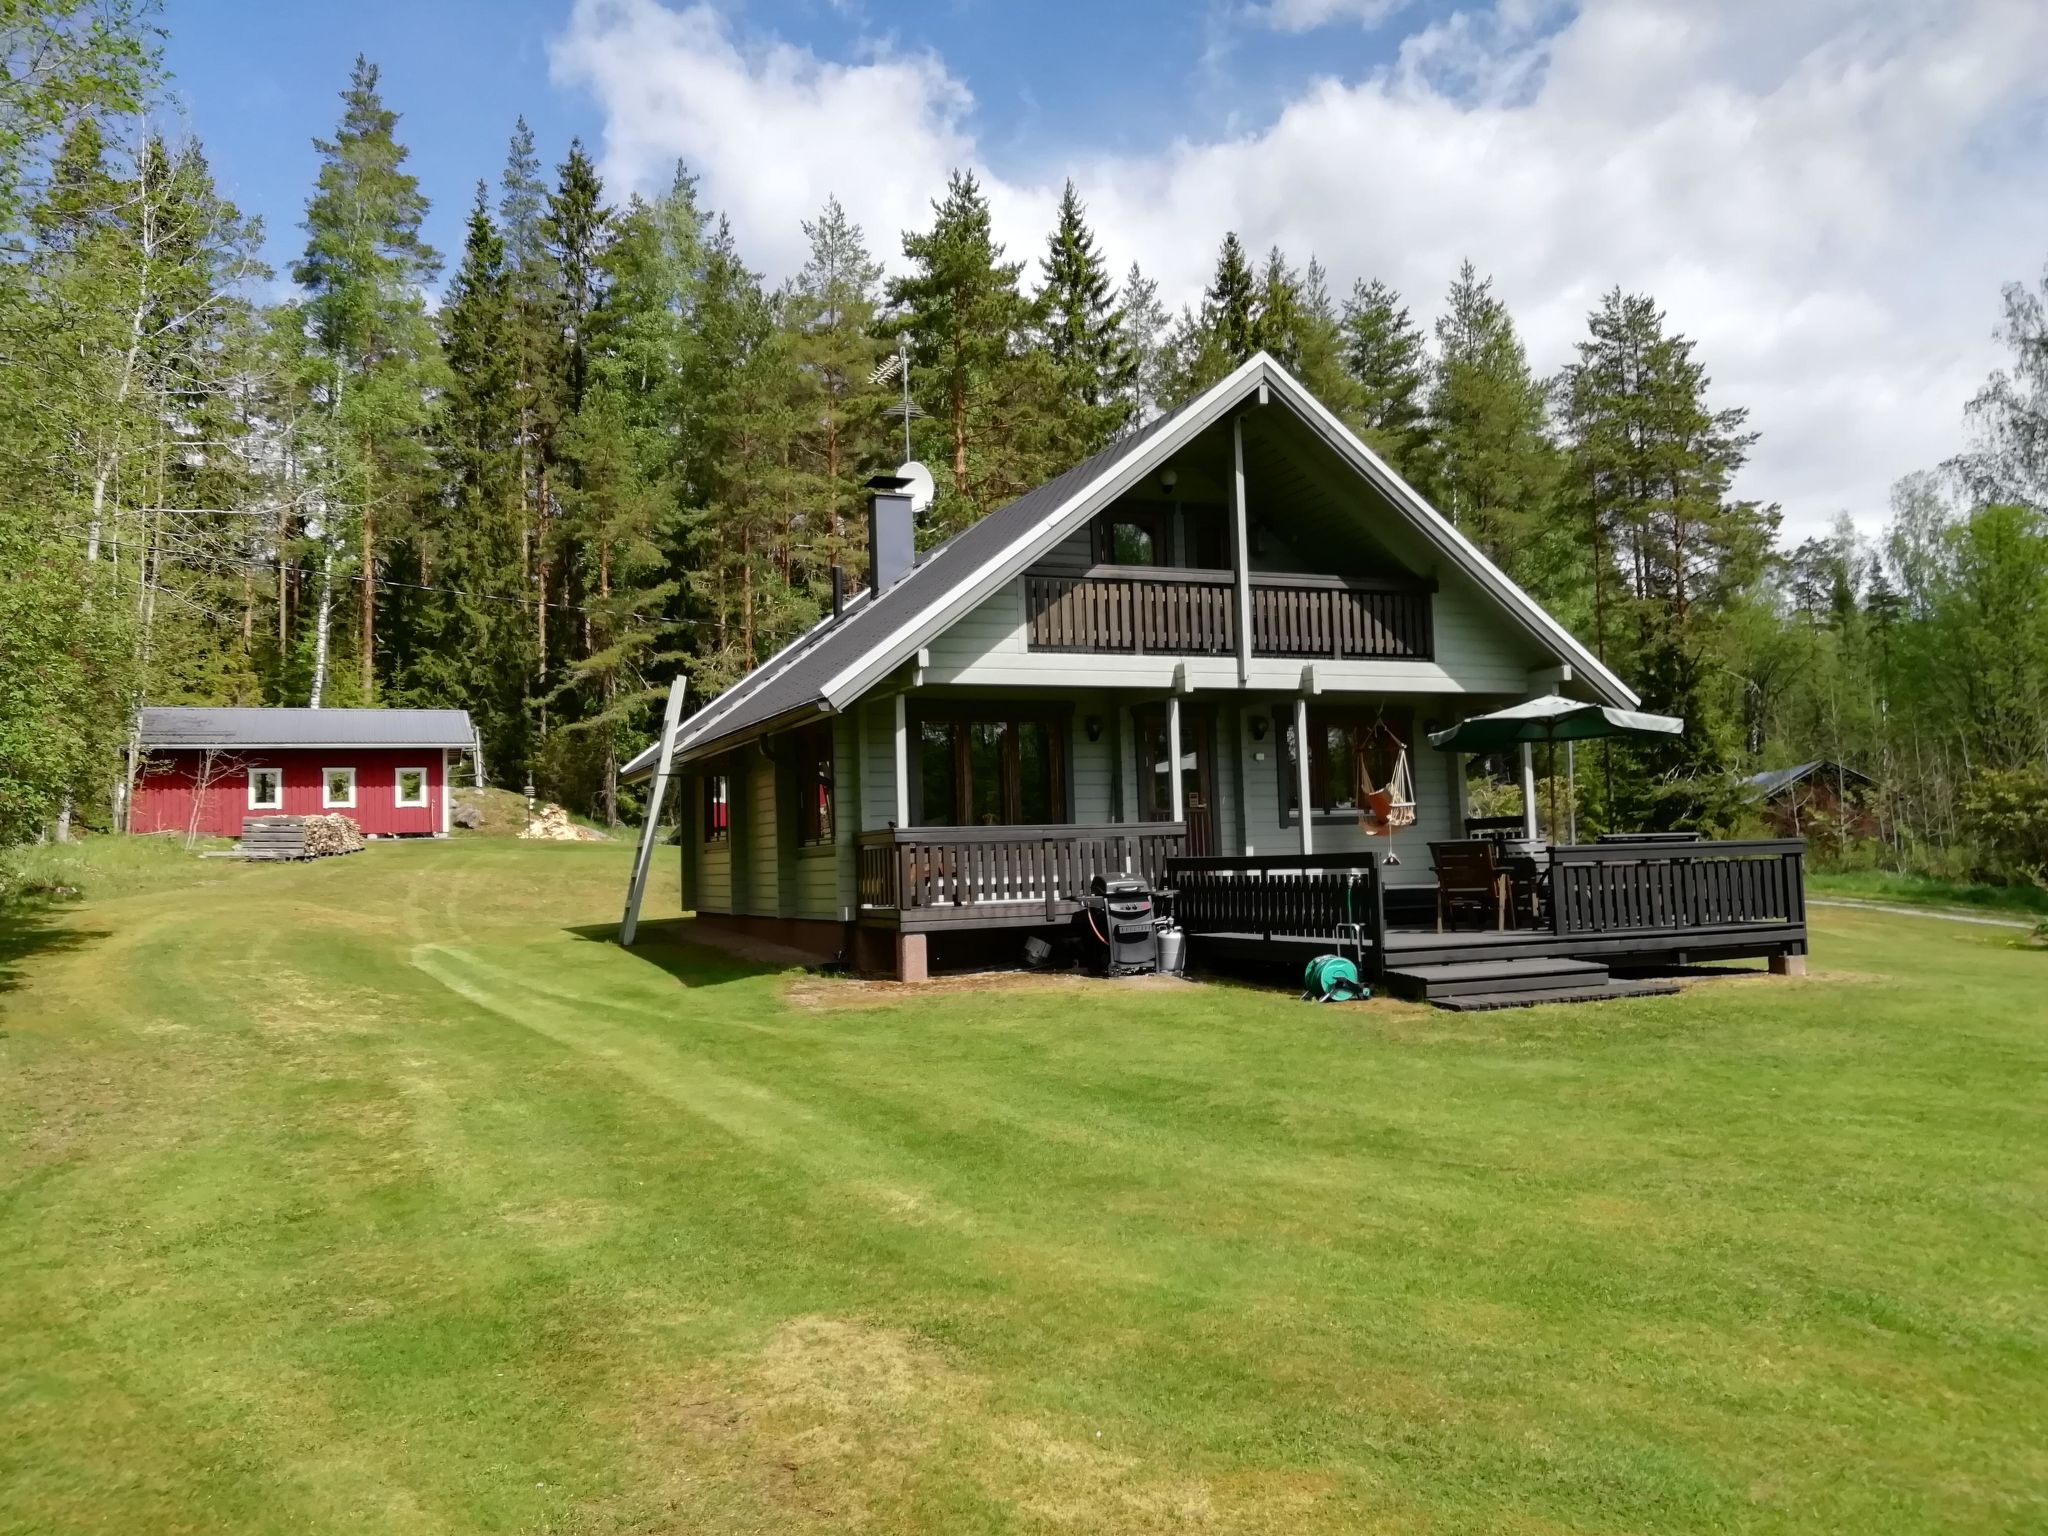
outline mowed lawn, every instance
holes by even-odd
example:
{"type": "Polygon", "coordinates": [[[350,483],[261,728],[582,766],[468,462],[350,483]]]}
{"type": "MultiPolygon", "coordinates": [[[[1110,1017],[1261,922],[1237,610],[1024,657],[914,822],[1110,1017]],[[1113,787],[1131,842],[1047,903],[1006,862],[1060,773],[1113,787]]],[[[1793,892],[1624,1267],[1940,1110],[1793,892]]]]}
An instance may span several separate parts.
{"type": "MultiPolygon", "coordinates": [[[[2048,1524],[2048,957],[2008,931],[1816,908],[1815,978],[1719,981],[1664,1000],[1462,1016],[1398,1005],[1310,1008],[1275,990],[1016,979],[911,992],[766,971],[660,941],[630,954],[601,939],[617,915],[628,849],[483,841],[395,846],[307,866],[234,866],[101,845],[84,900],[0,947],[0,1531],[1096,1532],[2039,1532],[2048,1524]]],[[[669,861],[653,907],[674,912],[669,861]]]]}

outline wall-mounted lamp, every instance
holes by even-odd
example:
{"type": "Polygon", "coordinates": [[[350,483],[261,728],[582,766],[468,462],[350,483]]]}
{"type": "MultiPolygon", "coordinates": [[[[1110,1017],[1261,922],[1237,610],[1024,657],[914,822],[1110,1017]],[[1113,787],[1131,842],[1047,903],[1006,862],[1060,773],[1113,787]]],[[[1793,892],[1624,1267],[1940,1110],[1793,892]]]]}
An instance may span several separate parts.
{"type": "Polygon", "coordinates": [[[1259,715],[1253,715],[1251,719],[1249,725],[1251,735],[1254,741],[1263,741],[1267,735],[1268,724],[1265,718],[1259,715]]]}
{"type": "Polygon", "coordinates": [[[1099,742],[1103,732],[1104,723],[1101,715],[1091,714],[1084,718],[1084,727],[1087,738],[1091,743],[1099,742]]]}
{"type": "Polygon", "coordinates": [[[1170,493],[1176,488],[1178,478],[1176,469],[1170,467],[1163,470],[1159,476],[1159,482],[1163,490],[1170,493]]]}

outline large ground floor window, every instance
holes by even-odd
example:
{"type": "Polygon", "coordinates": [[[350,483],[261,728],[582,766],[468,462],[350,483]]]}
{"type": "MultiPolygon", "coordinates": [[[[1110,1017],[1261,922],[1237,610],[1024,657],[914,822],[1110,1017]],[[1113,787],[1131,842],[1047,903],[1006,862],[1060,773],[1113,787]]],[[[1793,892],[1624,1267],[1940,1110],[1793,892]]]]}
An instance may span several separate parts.
{"type": "Polygon", "coordinates": [[[1064,717],[1047,712],[1002,710],[994,706],[965,706],[919,713],[910,723],[914,755],[912,820],[914,824],[980,826],[1060,823],[1067,819],[1065,775],[1066,734],[1064,717]]]}
{"type": "MultiPolygon", "coordinates": [[[[1406,706],[1312,706],[1308,712],[1309,788],[1315,814],[1349,814],[1360,809],[1368,792],[1390,786],[1401,753],[1413,739],[1413,710],[1406,706]]],[[[1279,755],[1281,779],[1279,801],[1285,819],[1298,817],[1299,750],[1293,708],[1284,706],[1278,713],[1283,750],[1279,755]]]]}

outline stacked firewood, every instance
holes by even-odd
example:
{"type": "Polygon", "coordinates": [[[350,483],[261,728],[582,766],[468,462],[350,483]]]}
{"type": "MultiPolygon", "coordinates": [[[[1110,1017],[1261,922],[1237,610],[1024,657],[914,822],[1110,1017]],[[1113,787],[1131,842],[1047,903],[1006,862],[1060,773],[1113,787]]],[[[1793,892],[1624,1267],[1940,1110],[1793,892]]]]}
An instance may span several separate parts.
{"type": "Polygon", "coordinates": [[[606,840],[604,833],[580,826],[571,820],[567,812],[559,805],[543,802],[532,813],[525,829],[518,835],[522,838],[533,840],[567,841],[606,840]]]}
{"type": "Polygon", "coordinates": [[[337,855],[361,851],[365,846],[365,840],[358,826],[350,817],[340,814],[307,815],[303,819],[304,851],[307,856],[337,855]]]}

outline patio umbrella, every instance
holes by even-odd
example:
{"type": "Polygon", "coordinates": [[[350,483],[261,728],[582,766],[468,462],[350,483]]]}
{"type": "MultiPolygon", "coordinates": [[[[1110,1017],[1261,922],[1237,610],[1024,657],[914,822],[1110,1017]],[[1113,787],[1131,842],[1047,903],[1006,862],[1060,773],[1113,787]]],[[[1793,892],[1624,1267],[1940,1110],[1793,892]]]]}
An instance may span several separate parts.
{"type": "MultiPolygon", "coordinates": [[[[1431,745],[1440,750],[1484,753],[1545,742],[1554,750],[1556,742],[1618,737],[1652,738],[1683,733],[1685,723],[1680,718],[1630,711],[1576,700],[1552,694],[1467,719],[1445,731],[1430,733],[1431,745]]],[[[1525,804],[1526,821],[1533,825],[1534,805],[1525,804]]],[[[1552,814],[1555,823],[1553,771],[1552,814]]]]}

